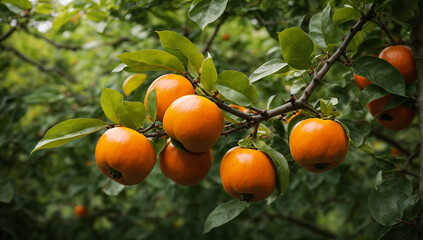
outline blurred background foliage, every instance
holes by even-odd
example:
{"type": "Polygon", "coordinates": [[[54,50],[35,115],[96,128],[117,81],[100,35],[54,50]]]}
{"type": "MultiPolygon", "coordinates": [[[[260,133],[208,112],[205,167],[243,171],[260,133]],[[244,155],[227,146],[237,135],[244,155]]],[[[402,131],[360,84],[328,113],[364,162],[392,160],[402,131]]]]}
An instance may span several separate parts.
{"type": "MultiPolygon", "coordinates": [[[[300,26],[308,33],[310,18],[330,4],[335,9],[358,1],[310,1],[230,0],[222,17],[202,30],[187,16],[192,1],[175,0],[171,1],[151,0],[138,1],[108,0],[49,1],[45,0],[15,1],[1,0],[0,5],[0,36],[11,35],[0,40],[0,175],[0,238],[7,239],[352,239],[362,234],[376,238],[389,229],[374,221],[367,208],[367,197],[374,187],[379,170],[386,169],[382,174],[416,190],[418,180],[394,170],[403,165],[418,144],[418,129],[417,120],[403,132],[393,132],[382,128],[358,101],[359,90],[354,83],[351,69],[337,62],[311,97],[312,104],[320,98],[338,98],[336,109],[343,113],[342,119],[357,129],[351,129],[360,147],[351,146],[347,157],[337,169],[323,174],[313,174],[299,168],[290,157],[287,143],[288,133],[280,129],[280,123],[266,122],[267,126],[274,134],[272,146],[288,158],[291,170],[289,190],[269,206],[265,202],[250,204],[248,210],[229,223],[202,236],[203,224],[208,215],[217,205],[230,199],[221,186],[219,171],[220,161],[224,153],[250,132],[239,132],[222,138],[214,148],[214,161],[212,169],[205,180],[193,187],[179,186],[164,177],[157,166],[146,180],[138,185],[124,188],[117,196],[111,196],[121,189],[100,173],[95,164],[94,151],[100,132],[72,142],[60,148],[42,150],[30,156],[30,152],[49,128],[62,121],[72,118],[99,118],[106,121],[99,104],[101,90],[104,86],[122,92],[122,84],[130,72],[111,73],[120,62],[116,56],[122,52],[146,49],[161,49],[156,30],[174,30],[192,40],[201,52],[216,29],[220,28],[208,51],[212,55],[218,71],[237,70],[248,75],[268,60],[282,57],[276,33],[293,26],[300,26]],[[88,216],[79,219],[72,210],[76,204],[84,204],[88,210],[88,216]],[[387,136],[405,149],[399,152],[385,140],[387,136]]],[[[255,83],[259,94],[258,107],[265,108],[270,97],[274,96],[270,106],[282,105],[292,94],[298,95],[311,77],[298,70],[283,74],[275,74],[255,83]]],[[[351,44],[349,53],[353,59],[366,55],[376,54],[385,47],[389,40],[380,27],[370,21],[351,44]]],[[[398,41],[408,41],[410,23],[413,19],[402,21],[387,21],[387,26],[398,41]]],[[[153,80],[165,72],[147,72],[148,80],[127,99],[143,101],[146,89],[153,80]]],[[[346,35],[352,22],[340,25],[341,36],[346,35]]],[[[412,161],[409,170],[417,173],[418,165],[412,161]]],[[[414,216],[411,210],[402,220],[408,221],[414,216]]],[[[415,230],[409,230],[410,236],[415,237],[415,230]]],[[[398,224],[391,232],[404,226],[398,224]]]]}

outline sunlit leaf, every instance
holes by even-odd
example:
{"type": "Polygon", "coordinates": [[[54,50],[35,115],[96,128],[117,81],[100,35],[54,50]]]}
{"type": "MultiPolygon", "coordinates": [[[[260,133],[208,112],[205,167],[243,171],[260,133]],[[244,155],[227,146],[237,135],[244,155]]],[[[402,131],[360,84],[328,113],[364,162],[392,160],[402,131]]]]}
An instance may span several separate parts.
{"type": "Polygon", "coordinates": [[[108,124],[98,119],[78,118],[80,119],[73,119],[67,120],[56,125],[49,130],[47,132],[44,137],[40,140],[32,151],[31,154],[36,151],[42,149],[49,148],[53,148],[61,146],[72,140],[85,136],[98,131],[107,127],[108,124]]]}

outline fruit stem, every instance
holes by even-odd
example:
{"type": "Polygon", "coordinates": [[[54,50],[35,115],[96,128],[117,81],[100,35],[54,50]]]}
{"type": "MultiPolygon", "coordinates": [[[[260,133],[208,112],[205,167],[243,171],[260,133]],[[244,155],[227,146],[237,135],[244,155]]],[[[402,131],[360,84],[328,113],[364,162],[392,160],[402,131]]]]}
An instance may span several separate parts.
{"type": "Polygon", "coordinates": [[[117,180],[121,178],[122,177],[122,173],[121,173],[118,171],[110,167],[108,171],[108,173],[112,178],[117,180]]]}
{"type": "Polygon", "coordinates": [[[253,200],[253,196],[255,195],[248,193],[241,193],[240,196],[240,201],[252,202],[251,201],[253,200]]]}

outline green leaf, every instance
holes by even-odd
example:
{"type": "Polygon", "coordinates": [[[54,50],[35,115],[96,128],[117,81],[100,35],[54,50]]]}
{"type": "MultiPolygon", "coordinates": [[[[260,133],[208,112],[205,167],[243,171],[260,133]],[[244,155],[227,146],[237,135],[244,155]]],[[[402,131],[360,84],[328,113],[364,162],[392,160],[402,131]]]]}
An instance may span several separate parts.
{"type": "Polygon", "coordinates": [[[201,68],[204,58],[203,54],[201,54],[193,43],[187,38],[175,32],[171,31],[157,31],[163,48],[165,51],[176,56],[185,66],[188,66],[188,61],[198,70],[201,68]]]}
{"type": "Polygon", "coordinates": [[[86,10],[86,15],[89,20],[96,22],[100,22],[107,19],[108,15],[108,12],[104,12],[96,8],[90,8],[86,10]]]}
{"type": "Polygon", "coordinates": [[[167,143],[167,139],[164,139],[161,138],[157,139],[152,139],[151,142],[153,143],[156,153],[156,155],[160,154],[162,150],[163,150],[167,143]]]}
{"type": "Polygon", "coordinates": [[[364,121],[354,122],[350,120],[345,119],[341,121],[347,126],[350,132],[350,138],[353,143],[357,146],[361,146],[363,143],[366,137],[370,134],[371,128],[370,124],[364,121]]]}
{"type": "Polygon", "coordinates": [[[53,8],[52,4],[50,3],[41,3],[37,4],[37,5],[35,9],[35,13],[36,12],[40,14],[50,14],[52,12],[53,8]]]}
{"type": "Polygon", "coordinates": [[[44,137],[40,140],[32,151],[31,154],[36,151],[42,149],[49,148],[53,148],[61,146],[72,140],[85,136],[98,131],[107,127],[108,124],[98,119],[78,118],[80,119],[73,119],[67,120],[56,125],[49,130],[47,132],[44,137]]]}
{"type": "Polygon", "coordinates": [[[149,94],[147,98],[147,112],[150,117],[150,118],[153,122],[156,120],[157,110],[156,90],[154,88],[149,94]]]}
{"type": "Polygon", "coordinates": [[[354,8],[349,7],[346,7],[338,9],[334,12],[332,19],[335,24],[341,24],[350,21],[350,20],[359,19],[360,15],[354,8]]]}
{"type": "Polygon", "coordinates": [[[249,147],[253,146],[253,141],[250,139],[249,134],[247,137],[242,139],[238,141],[238,145],[241,147],[246,148],[251,148],[249,147]]]}
{"type": "Polygon", "coordinates": [[[137,71],[156,71],[169,70],[177,72],[181,74],[185,73],[185,68],[182,62],[175,56],[171,54],[164,51],[157,50],[151,49],[143,50],[133,52],[128,52],[118,55],[118,58],[124,63],[134,70],[137,71]]]}
{"type": "Polygon", "coordinates": [[[352,67],[355,74],[368,78],[371,82],[378,86],[379,86],[388,92],[402,96],[405,96],[405,83],[403,78],[401,74],[398,69],[397,69],[388,62],[382,59],[370,56],[366,56],[359,59],[353,63],[352,67]]]}
{"type": "Polygon", "coordinates": [[[294,27],[283,30],[283,31],[278,33],[283,56],[284,60],[288,63],[288,65],[296,69],[308,69],[311,63],[310,57],[314,49],[314,45],[313,42],[308,35],[306,35],[302,29],[298,27],[294,27]]]}
{"type": "Polygon", "coordinates": [[[79,9],[77,10],[76,10],[68,12],[67,11],[62,13],[57,17],[53,20],[53,24],[52,27],[53,31],[57,31],[72,18],[76,13],[80,11],[79,9]]]}
{"type": "Polygon", "coordinates": [[[289,172],[290,174],[288,163],[286,159],[283,155],[266,144],[265,142],[259,140],[254,142],[253,142],[255,147],[256,147],[261,151],[267,154],[273,161],[275,165],[277,174],[277,180],[276,188],[278,192],[278,196],[284,193],[288,188],[289,182],[289,172]]]}
{"type": "Polygon", "coordinates": [[[0,202],[8,204],[9,203],[13,200],[14,195],[15,191],[12,183],[10,182],[5,183],[7,184],[2,185],[2,186],[0,189],[0,202]]]}
{"type": "Polygon", "coordinates": [[[415,240],[419,239],[419,230],[415,226],[406,224],[404,224],[400,225],[394,226],[388,229],[382,236],[377,239],[379,240],[415,240]]]}
{"type": "Polygon", "coordinates": [[[121,72],[121,71],[126,69],[129,68],[125,63],[122,63],[120,64],[113,69],[112,72],[113,73],[117,72],[121,72]]]}
{"type": "Polygon", "coordinates": [[[333,23],[331,15],[331,7],[329,3],[328,3],[325,9],[323,10],[322,15],[322,20],[321,27],[325,42],[328,47],[331,44],[338,44],[340,39],[339,35],[339,31],[336,25],[333,23]]]}
{"type": "Polygon", "coordinates": [[[272,125],[275,130],[275,131],[279,136],[283,138],[285,135],[285,129],[283,124],[281,120],[275,119],[274,119],[270,122],[272,122],[272,125]]]}
{"type": "Polygon", "coordinates": [[[263,78],[279,71],[286,72],[290,69],[289,68],[288,64],[284,62],[280,59],[274,59],[268,61],[262,65],[252,73],[249,77],[251,83],[255,82],[263,78]]]}
{"type": "Polygon", "coordinates": [[[176,148],[184,152],[190,153],[189,152],[183,145],[183,144],[175,139],[171,138],[171,142],[174,146],[176,148]]]}
{"type": "Polygon", "coordinates": [[[309,35],[313,41],[317,45],[325,50],[327,47],[323,34],[322,29],[322,12],[320,12],[315,14],[310,18],[309,25],[309,35]]]}
{"type": "Polygon", "coordinates": [[[362,90],[359,95],[359,99],[363,107],[367,107],[367,104],[373,101],[374,100],[381,98],[388,94],[385,90],[380,87],[376,86],[375,84],[371,84],[362,90]]]}
{"type": "Polygon", "coordinates": [[[9,3],[19,7],[19,8],[24,9],[31,9],[32,5],[30,1],[28,0],[1,0],[2,3],[9,3]]]}
{"type": "Polygon", "coordinates": [[[367,206],[371,215],[375,221],[382,225],[387,226],[391,226],[397,224],[403,215],[404,209],[403,202],[407,196],[403,193],[395,190],[389,191],[380,192],[375,189],[373,189],[368,198],[367,206]]]}
{"type": "Polygon", "coordinates": [[[125,186],[115,181],[111,180],[110,180],[106,187],[105,187],[103,191],[106,195],[111,196],[117,196],[125,187],[125,186]]]}
{"type": "Polygon", "coordinates": [[[251,103],[256,101],[257,97],[257,92],[254,86],[250,84],[248,77],[242,73],[232,70],[228,70],[230,71],[225,71],[219,75],[216,83],[216,87],[220,94],[224,97],[238,105],[247,106],[251,105],[251,103]]]}
{"type": "Polygon", "coordinates": [[[334,108],[332,103],[329,101],[322,99],[320,99],[320,109],[322,113],[324,116],[328,116],[333,112],[333,108],[334,108]]]}
{"type": "Polygon", "coordinates": [[[194,0],[191,5],[188,16],[192,20],[198,24],[202,30],[210,23],[211,23],[217,20],[223,13],[225,9],[228,2],[228,0],[194,0]]]}
{"type": "Polygon", "coordinates": [[[101,106],[105,115],[113,122],[117,124],[120,124],[118,116],[118,112],[120,107],[123,100],[123,95],[116,91],[111,89],[105,88],[103,88],[103,90],[101,94],[101,106]]]}
{"type": "Polygon", "coordinates": [[[147,75],[143,73],[136,73],[138,74],[133,74],[126,78],[126,79],[123,84],[123,91],[126,97],[127,96],[128,96],[134,91],[143,83],[144,83],[147,77],[147,75]]]}
{"type": "Polygon", "coordinates": [[[210,213],[205,222],[204,227],[203,234],[208,233],[209,231],[230,221],[239,215],[248,205],[248,203],[244,201],[239,201],[238,199],[234,199],[227,202],[223,203],[219,205],[210,213]]]}
{"type": "Polygon", "coordinates": [[[140,102],[135,102],[123,101],[119,109],[118,114],[119,122],[124,126],[130,128],[135,129],[143,125],[146,117],[146,113],[145,106],[140,102]]]}
{"type": "Polygon", "coordinates": [[[205,89],[209,91],[214,91],[217,89],[216,88],[215,84],[218,78],[218,76],[217,71],[212,58],[213,57],[209,56],[203,61],[202,66],[202,73],[200,78],[200,82],[204,88],[205,89]]]}

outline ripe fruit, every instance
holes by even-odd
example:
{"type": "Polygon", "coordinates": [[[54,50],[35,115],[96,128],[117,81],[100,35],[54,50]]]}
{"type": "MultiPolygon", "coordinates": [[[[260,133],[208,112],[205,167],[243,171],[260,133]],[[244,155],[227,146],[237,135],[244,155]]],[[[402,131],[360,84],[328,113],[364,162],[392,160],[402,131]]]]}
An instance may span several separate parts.
{"type": "Polygon", "coordinates": [[[378,121],[385,127],[392,130],[397,131],[404,129],[414,120],[415,110],[402,106],[398,106],[392,109],[384,110],[383,109],[389,101],[392,96],[389,94],[381,98],[375,100],[369,103],[368,106],[370,113],[374,116],[378,115],[378,121]]]}
{"type": "Polygon", "coordinates": [[[310,118],[300,122],[292,129],[289,140],[289,145],[292,157],[302,167],[311,172],[324,172],[337,167],[347,154],[349,141],[344,129],[340,124],[334,121],[315,118],[310,118]]]}
{"type": "Polygon", "coordinates": [[[223,113],[213,102],[204,97],[193,95],[186,95],[176,100],[170,105],[165,114],[163,121],[164,129],[170,137],[177,140],[183,144],[185,148],[191,152],[198,153],[207,151],[214,146],[220,137],[224,124],[223,113]]]}
{"type": "Polygon", "coordinates": [[[265,154],[257,150],[238,147],[234,147],[225,154],[221,162],[220,169],[220,173],[223,186],[226,192],[233,197],[236,198],[247,201],[260,201],[265,199],[271,195],[274,190],[276,183],[276,172],[272,160],[265,154]]]}
{"type": "Polygon", "coordinates": [[[411,48],[403,45],[398,45],[394,46],[390,46],[383,49],[379,55],[379,58],[386,60],[390,63],[400,71],[406,83],[410,83],[416,81],[417,77],[416,65],[413,57],[411,48]]]}
{"type": "Polygon", "coordinates": [[[379,116],[377,120],[385,127],[392,130],[397,131],[404,129],[413,121],[415,113],[415,110],[402,106],[399,106],[394,108],[383,111],[379,116]]]}
{"type": "Polygon", "coordinates": [[[354,74],[354,78],[356,82],[356,83],[360,89],[361,90],[362,90],[371,84],[373,83],[367,78],[354,74]]]}
{"type": "Polygon", "coordinates": [[[178,149],[169,141],[159,156],[159,165],[161,170],[164,175],[172,180],[177,183],[183,185],[194,185],[198,183],[206,176],[210,169],[212,164],[213,157],[213,153],[211,149],[207,151],[202,153],[198,153],[184,152],[178,149]]]}
{"type": "Polygon", "coordinates": [[[134,130],[124,127],[116,127],[106,131],[100,138],[97,144],[95,153],[96,163],[102,173],[112,179],[124,185],[132,185],[137,184],[144,180],[151,171],[155,164],[156,158],[155,150],[151,142],[143,135],[134,130]]]}
{"type": "Polygon", "coordinates": [[[227,41],[230,39],[230,35],[228,33],[224,33],[222,36],[222,40],[227,41]]]}
{"type": "Polygon", "coordinates": [[[155,89],[156,93],[157,111],[157,119],[162,122],[165,112],[172,102],[181,97],[190,94],[196,94],[193,87],[189,80],[180,75],[174,74],[166,74],[154,80],[147,90],[144,102],[147,107],[147,99],[151,90],[155,89]]]}
{"type": "Polygon", "coordinates": [[[83,217],[87,216],[88,212],[88,211],[84,205],[79,204],[75,206],[74,209],[74,213],[79,217],[83,217]]]}

